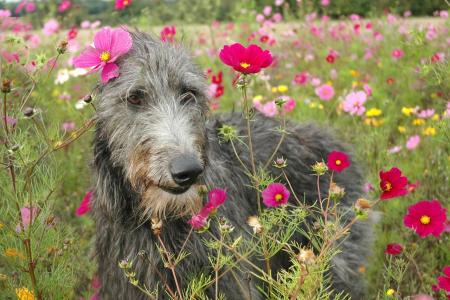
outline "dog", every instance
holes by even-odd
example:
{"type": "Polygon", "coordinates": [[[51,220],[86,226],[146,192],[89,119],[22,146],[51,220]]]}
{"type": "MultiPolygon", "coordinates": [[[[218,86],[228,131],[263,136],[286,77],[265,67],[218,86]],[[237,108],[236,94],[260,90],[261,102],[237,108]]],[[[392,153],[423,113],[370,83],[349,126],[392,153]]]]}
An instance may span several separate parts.
{"type": "MultiPolygon", "coordinates": [[[[164,291],[164,285],[176,291],[176,285],[170,270],[164,266],[159,249],[159,241],[151,229],[151,218],[159,218],[163,224],[159,236],[170,253],[178,253],[183,246],[189,255],[177,265],[176,272],[180,286],[185,287],[193,275],[202,272],[212,272],[208,258],[208,248],[202,243],[202,234],[192,233],[187,221],[202,205],[199,201],[199,186],[227,188],[228,199],[219,211],[235,229],[236,233],[248,238],[250,229],[246,223],[248,217],[258,213],[256,195],[250,180],[237,160],[230,142],[221,141],[217,133],[223,124],[235,126],[238,136],[246,136],[246,121],[241,114],[233,113],[216,116],[209,116],[207,88],[205,76],[182,46],[159,41],[142,32],[131,32],[133,43],[131,51],[119,60],[120,77],[99,86],[94,149],[95,192],[92,207],[96,228],[95,251],[101,285],[99,295],[101,299],[149,299],[131,283],[118,263],[124,259],[132,259],[145,252],[146,260],[134,260],[132,269],[140,285],[159,290],[159,299],[170,298],[164,291]]],[[[331,150],[349,151],[331,132],[313,125],[287,122],[287,134],[277,153],[287,159],[288,164],[285,170],[295,193],[303,198],[306,204],[312,204],[318,200],[316,176],[312,175],[311,167],[314,163],[324,161],[331,150]]],[[[340,242],[340,253],[332,259],[330,274],[335,292],[346,292],[354,299],[362,299],[364,287],[358,268],[365,265],[370,246],[371,228],[369,222],[356,222],[345,240],[340,242]]],[[[281,135],[273,129],[279,126],[275,120],[257,114],[251,122],[253,145],[256,165],[261,167],[272,154],[281,135]]],[[[354,216],[352,208],[356,200],[363,195],[364,178],[356,162],[351,156],[351,166],[342,174],[334,173],[334,182],[345,189],[345,194],[338,207],[346,213],[341,222],[348,223],[354,216]]],[[[219,282],[219,290],[228,299],[264,299],[257,287],[257,280],[248,280],[244,265],[242,270],[224,275],[219,282]]],[[[274,274],[290,265],[288,256],[281,254],[269,260],[274,274]]],[[[250,166],[248,149],[236,142],[236,151],[245,165],[250,166]]],[[[329,176],[320,176],[320,188],[322,195],[328,195],[329,176]]],[[[274,176],[280,175],[281,170],[271,166],[270,170],[274,176]]],[[[308,244],[304,237],[295,237],[300,244],[308,244]]],[[[205,293],[211,297],[215,294],[211,286],[205,293]]],[[[211,225],[210,232],[217,235],[217,226],[211,225]]]]}

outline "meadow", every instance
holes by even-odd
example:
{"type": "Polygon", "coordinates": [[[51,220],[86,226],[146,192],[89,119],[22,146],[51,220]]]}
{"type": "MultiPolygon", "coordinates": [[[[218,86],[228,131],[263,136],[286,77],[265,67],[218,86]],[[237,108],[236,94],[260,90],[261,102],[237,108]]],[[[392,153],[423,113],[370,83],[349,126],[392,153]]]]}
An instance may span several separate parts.
{"type": "MultiPolygon", "coordinates": [[[[450,264],[450,223],[447,215],[443,230],[434,235],[420,236],[416,229],[405,227],[404,220],[408,208],[420,201],[437,199],[443,209],[450,209],[450,65],[450,24],[447,11],[437,12],[436,16],[419,18],[388,13],[376,18],[365,18],[355,15],[334,19],[311,12],[299,20],[284,21],[282,15],[267,8],[256,14],[252,21],[221,22],[215,21],[205,25],[167,24],[163,26],[151,26],[140,21],[122,26],[132,25],[170,43],[182,43],[189,49],[208,80],[210,97],[209,105],[212,114],[242,110],[238,73],[220,60],[219,53],[223,46],[238,42],[244,45],[255,44],[271,52],[273,63],[254,76],[246,88],[253,110],[277,120],[289,119],[298,122],[312,122],[331,128],[339,138],[351,147],[366,176],[365,197],[369,203],[378,203],[372,210],[378,215],[372,253],[367,264],[358,270],[366,280],[367,299],[450,299],[450,291],[439,285],[438,277],[444,280],[444,268],[450,264]],[[387,171],[396,166],[408,180],[407,193],[399,197],[379,201],[384,188],[380,183],[380,171],[387,171]]],[[[89,299],[94,296],[98,287],[92,248],[96,228],[90,217],[88,199],[92,190],[92,144],[96,105],[96,86],[101,76],[97,73],[87,74],[86,69],[74,68],[73,61],[93,40],[94,35],[106,25],[99,21],[85,21],[73,26],[65,18],[46,19],[42,28],[30,26],[26,18],[9,18],[6,11],[0,10],[0,67],[2,110],[1,148],[0,267],[0,299],[89,299]]]]}

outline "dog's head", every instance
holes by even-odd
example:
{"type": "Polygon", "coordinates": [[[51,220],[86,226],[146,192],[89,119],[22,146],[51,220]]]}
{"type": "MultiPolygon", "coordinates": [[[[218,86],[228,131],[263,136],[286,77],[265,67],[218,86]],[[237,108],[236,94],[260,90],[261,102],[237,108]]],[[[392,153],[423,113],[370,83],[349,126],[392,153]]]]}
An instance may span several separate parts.
{"type": "Polygon", "coordinates": [[[205,125],[207,110],[206,84],[203,72],[195,66],[191,58],[180,45],[172,44],[155,40],[145,33],[131,33],[133,41],[132,49],[117,62],[120,69],[120,75],[100,87],[97,115],[103,140],[107,141],[112,163],[123,170],[123,175],[140,197],[140,202],[143,215],[152,216],[160,216],[164,214],[190,214],[199,203],[197,187],[203,171],[207,162],[205,153],[206,139],[205,125]]]}

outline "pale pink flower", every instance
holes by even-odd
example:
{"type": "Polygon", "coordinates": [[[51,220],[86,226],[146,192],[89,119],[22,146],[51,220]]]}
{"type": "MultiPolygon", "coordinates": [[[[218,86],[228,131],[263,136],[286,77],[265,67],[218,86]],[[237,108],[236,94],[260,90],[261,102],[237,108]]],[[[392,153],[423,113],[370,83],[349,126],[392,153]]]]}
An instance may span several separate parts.
{"type": "Polygon", "coordinates": [[[412,150],[416,148],[419,144],[421,140],[420,136],[419,135],[415,135],[410,137],[409,137],[406,143],[406,147],[408,150],[412,150]]]}
{"type": "Polygon", "coordinates": [[[83,29],[89,29],[91,25],[91,22],[89,20],[85,20],[81,22],[80,27],[83,29]]]}
{"type": "Polygon", "coordinates": [[[59,30],[60,25],[59,25],[58,21],[54,19],[50,19],[50,20],[46,22],[43,28],[43,33],[48,36],[49,36],[58,32],[59,30]]]}
{"type": "Polygon", "coordinates": [[[262,14],[257,14],[256,19],[257,22],[260,23],[264,22],[265,18],[262,14]]]}
{"type": "Polygon", "coordinates": [[[11,11],[6,9],[0,9],[0,18],[5,17],[10,17],[11,15],[11,11]]]}
{"type": "Polygon", "coordinates": [[[277,115],[278,113],[278,109],[276,104],[275,101],[271,101],[266,103],[262,105],[262,111],[261,111],[265,116],[269,117],[273,117],[277,115]]]}
{"type": "Polygon", "coordinates": [[[442,18],[448,18],[448,11],[444,10],[442,10],[439,12],[439,16],[442,18]]]}
{"type": "Polygon", "coordinates": [[[76,127],[75,122],[69,121],[71,122],[65,122],[61,125],[61,129],[64,131],[69,132],[73,131],[75,128],[76,127]]]}
{"type": "Polygon", "coordinates": [[[365,92],[363,91],[359,91],[357,92],[352,92],[347,95],[343,103],[343,109],[344,111],[349,113],[352,115],[358,115],[360,116],[364,114],[365,110],[364,104],[367,100],[367,96],[365,92]]]}
{"type": "Polygon", "coordinates": [[[320,78],[314,77],[311,79],[311,85],[316,87],[320,85],[321,83],[321,82],[320,78]]]}
{"type": "Polygon", "coordinates": [[[390,154],[394,154],[399,152],[403,149],[402,148],[401,146],[395,146],[393,147],[389,149],[388,148],[388,153],[390,154]]]}
{"type": "Polygon", "coordinates": [[[369,84],[364,84],[363,87],[364,90],[367,95],[367,96],[371,96],[372,94],[372,89],[369,84]]]}
{"type": "Polygon", "coordinates": [[[95,48],[89,45],[84,52],[74,59],[74,66],[78,68],[88,68],[92,67],[91,72],[102,70],[101,77],[103,83],[107,82],[111,79],[119,76],[119,66],[114,62],[121,56],[127,53],[132,48],[132,42],[131,35],[126,31],[122,29],[115,29],[105,28],[95,34],[94,39],[94,44],[95,48]]]}
{"type": "Polygon", "coordinates": [[[269,16],[272,12],[272,7],[270,6],[265,6],[263,10],[263,14],[266,16],[269,16]]]}
{"type": "Polygon", "coordinates": [[[281,6],[284,2],[284,0],[275,0],[275,5],[277,6],[281,6]]]}
{"type": "Polygon", "coordinates": [[[329,5],[330,3],[330,1],[328,0],[321,0],[320,4],[325,7],[329,5]]]}
{"type": "Polygon", "coordinates": [[[16,230],[17,232],[21,232],[23,228],[25,230],[29,227],[39,214],[40,210],[39,208],[34,206],[30,209],[30,208],[31,207],[27,206],[26,207],[22,207],[20,210],[21,216],[21,223],[20,223],[16,226],[16,230]]]}
{"type": "Polygon", "coordinates": [[[334,89],[331,85],[325,84],[318,86],[315,90],[316,95],[322,100],[327,101],[331,100],[334,96],[335,92],[334,93],[334,89]]]}
{"type": "Polygon", "coordinates": [[[275,13],[272,17],[273,22],[278,23],[282,21],[283,19],[282,15],[279,13],[275,13]]]}
{"type": "Polygon", "coordinates": [[[433,109],[424,109],[422,110],[421,110],[417,112],[416,111],[416,116],[420,118],[426,119],[431,117],[435,114],[435,110],[433,109]]]}

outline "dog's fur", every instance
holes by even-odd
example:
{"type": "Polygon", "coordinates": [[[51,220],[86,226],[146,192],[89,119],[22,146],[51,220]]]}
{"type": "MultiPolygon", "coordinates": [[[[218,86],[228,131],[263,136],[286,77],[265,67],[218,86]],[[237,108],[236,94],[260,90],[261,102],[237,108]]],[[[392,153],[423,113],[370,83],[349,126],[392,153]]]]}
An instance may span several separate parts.
{"type": "MultiPolygon", "coordinates": [[[[150,217],[158,217],[163,220],[161,237],[169,251],[177,254],[191,229],[186,220],[201,206],[195,184],[184,193],[176,194],[178,188],[170,176],[169,164],[178,155],[190,154],[201,162],[205,170],[198,180],[209,188],[218,187],[227,188],[228,200],[220,209],[220,214],[228,219],[238,234],[248,237],[250,231],[246,221],[249,216],[257,214],[257,208],[255,192],[232,150],[230,143],[218,141],[218,128],[223,124],[236,126],[239,136],[246,136],[245,121],[240,114],[229,114],[208,119],[206,87],[204,76],[181,46],[163,43],[139,32],[132,33],[133,49],[119,60],[120,76],[100,87],[97,114],[98,120],[94,144],[96,180],[93,210],[96,226],[96,255],[101,283],[100,299],[146,299],[145,295],[130,283],[118,265],[120,260],[136,257],[140,250],[144,250],[149,260],[136,260],[133,268],[140,283],[150,288],[162,287],[161,274],[174,291],[175,287],[170,271],[164,268],[157,246],[158,242],[150,228],[150,217]],[[195,101],[183,102],[180,97],[187,92],[195,94],[195,101]],[[143,101],[139,107],[126,101],[130,95],[143,101]]],[[[340,142],[329,133],[312,125],[301,125],[288,122],[288,135],[276,155],[287,158],[288,164],[286,171],[296,194],[310,204],[317,200],[316,177],[311,174],[311,167],[315,162],[325,160],[331,150],[347,151],[340,142]]],[[[358,268],[364,265],[369,244],[370,230],[368,223],[358,222],[353,226],[350,234],[340,247],[341,253],[334,258],[331,273],[335,291],[346,291],[355,299],[361,299],[363,286],[358,268]]],[[[201,272],[211,272],[207,248],[202,241],[202,235],[193,233],[184,247],[190,254],[176,269],[181,286],[185,287],[190,277],[201,272]]],[[[257,115],[252,122],[253,144],[257,165],[264,164],[275,148],[280,135],[275,129],[278,125],[276,121],[257,115]]],[[[348,211],[342,222],[347,222],[353,217],[352,205],[362,194],[363,177],[353,158],[350,167],[341,174],[335,174],[334,181],[346,191],[340,205],[342,212],[348,211]]],[[[257,290],[255,281],[248,281],[245,275],[237,271],[232,277],[231,273],[220,279],[220,290],[229,299],[263,299],[257,290]]],[[[280,255],[270,260],[274,272],[289,265],[288,257],[280,255]]],[[[247,149],[237,142],[237,150],[244,163],[250,165],[247,149]]],[[[329,176],[321,176],[320,186],[322,195],[328,195],[329,176]]],[[[277,177],[281,170],[271,167],[270,171],[277,177]]],[[[217,228],[213,225],[210,232],[217,235],[217,228]]],[[[159,298],[164,299],[168,296],[161,292],[159,298]]],[[[308,244],[299,237],[299,243],[308,244]]]]}

